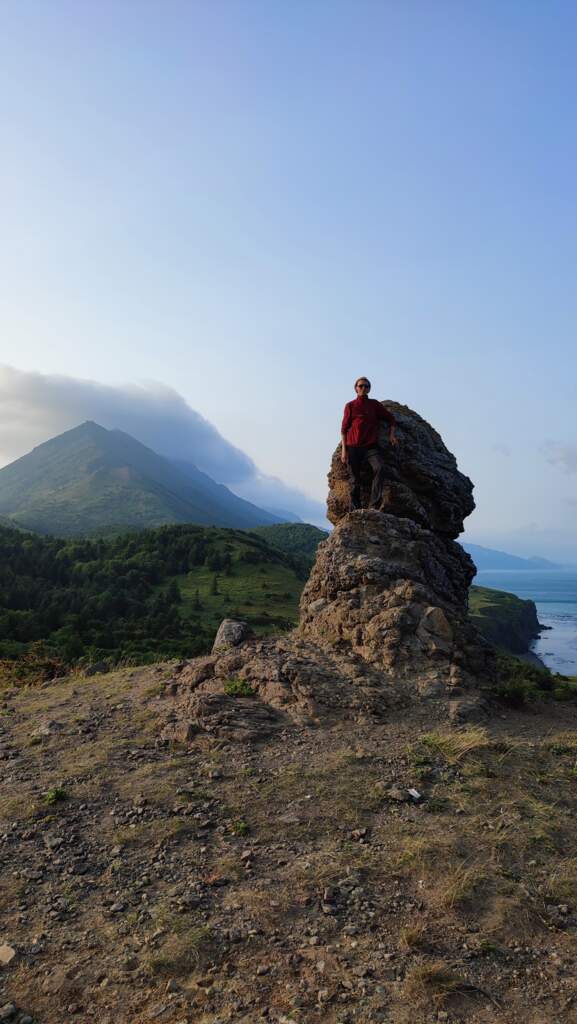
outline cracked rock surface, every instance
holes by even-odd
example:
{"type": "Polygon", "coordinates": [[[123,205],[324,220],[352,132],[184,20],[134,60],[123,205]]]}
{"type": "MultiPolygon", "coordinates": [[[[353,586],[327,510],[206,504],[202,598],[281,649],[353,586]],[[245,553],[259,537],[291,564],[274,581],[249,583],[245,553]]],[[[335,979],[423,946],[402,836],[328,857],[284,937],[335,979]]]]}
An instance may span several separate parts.
{"type": "MultiPolygon", "coordinates": [[[[356,720],[365,716],[378,720],[391,709],[422,699],[443,701],[448,717],[460,720],[477,718],[484,710],[482,691],[495,680],[494,652],[468,620],[468,590],[475,573],[474,562],[455,540],[463,528],[463,520],[474,508],[472,481],[458,470],[456,460],[435,430],[410,408],[386,401],[397,418],[399,445],[394,449],[382,438],[387,477],[381,508],[350,511],[350,475],[335,451],[329,474],[328,515],[336,527],[318,549],[316,561],[301,597],[299,626],[291,635],[262,641],[250,636],[245,624],[226,619],[220,627],[211,657],[194,659],[178,675],[178,704],[166,735],[196,727],[229,737],[257,737],[284,724],[329,721],[339,716],[356,720]],[[252,697],[230,702],[216,696],[234,679],[252,687],[252,697]]],[[[364,484],[366,499],[370,485],[370,472],[364,484]]]]}

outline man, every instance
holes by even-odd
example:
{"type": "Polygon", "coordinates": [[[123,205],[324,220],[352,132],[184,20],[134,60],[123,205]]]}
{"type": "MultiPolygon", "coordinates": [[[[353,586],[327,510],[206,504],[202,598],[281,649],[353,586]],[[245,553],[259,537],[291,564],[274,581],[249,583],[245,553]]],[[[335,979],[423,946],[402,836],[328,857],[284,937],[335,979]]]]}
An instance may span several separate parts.
{"type": "Polygon", "coordinates": [[[380,422],[384,420],[389,424],[389,441],[395,447],[398,443],[395,433],[396,418],[379,402],[369,398],[371,383],[366,377],[360,377],[355,384],[356,399],[346,404],[341,429],[341,462],[349,465],[353,478],[353,485],[351,497],[352,509],[361,508],[360,490],[361,482],[361,471],[365,461],[370,464],[373,474],[370,502],[370,507],[378,508],[381,504],[385,473],[385,467],[382,454],[378,444],[380,422]]]}

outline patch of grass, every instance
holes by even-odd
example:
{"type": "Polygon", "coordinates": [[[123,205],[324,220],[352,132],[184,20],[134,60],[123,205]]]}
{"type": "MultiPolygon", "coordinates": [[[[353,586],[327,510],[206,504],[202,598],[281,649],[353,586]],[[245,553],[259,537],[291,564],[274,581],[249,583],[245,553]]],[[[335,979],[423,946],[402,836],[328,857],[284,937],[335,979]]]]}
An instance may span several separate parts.
{"type": "Polygon", "coordinates": [[[67,801],[69,798],[69,794],[64,788],[58,787],[53,787],[45,792],[43,796],[43,800],[46,804],[51,805],[67,801]]]}
{"type": "Polygon", "coordinates": [[[402,928],[399,935],[399,945],[402,950],[407,951],[421,950],[427,947],[428,943],[426,936],[426,925],[419,921],[415,924],[402,928]]]}
{"type": "Polygon", "coordinates": [[[553,740],[546,744],[546,748],[552,755],[559,756],[567,754],[575,754],[577,751],[577,736],[571,735],[560,734],[553,740]]]}
{"type": "Polygon", "coordinates": [[[442,732],[434,732],[426,734],[421,738],[421,744],[430,751],[442,757],[448,764],[455,765],[462,761],[466,756],[472,752],[489,746],[489,740],[486,729],[479,726],[471,726],[459,730],[442,732]]]}
{"type": "Polygon", "coordinates": [[[244,836],[248,834],[250,830],[248,824],[243,820],[237,820],[231,823],[231,830],[235,835],[240,836],[244,836]]]}
{"type": "Polygon", "coordinates": [[[488,877],[478,862],[476,863],[463,863],[447,870],[434,895],[433,902],[436,902],[439,906],[451,909],[461,907],[468,901],[477,894],[487,881],[488,877]]]}
{"type": "Polygon", "coordinates": [[[172,920],[170,925],[171,931],[158,951],[149,956],[148,965],[153,973],[162,977],[184,976],[197,968],[204,954],[208,953],[212,936],[211,929],[205,925],[190,925],[185,918],[172,920]]]}
{"type": "Polygon", "coordinates": [[[571,857],[560,861],[554,866],[549,875],[545,887],[545,897],[553,901],[574,900],[577,889],[577,857],[571,857]]]}
{"type": "Polygon", "coordinates": [[[232,678],[225,681],[224,686],[224,693],[230,696],[236,696],[251,697],[255,695],[256,691],[248,682],[236,678],[232,678]]]}
{"type": "Polygon", "coordinates": [[[527,663],[499,651],[497,659],[498,679],[493,688],[493,693],[501,702],[510,707],[520,708],[532,701],[539,699],[552,698],[555,685],[555,678],[549,671],[527,663]]]}
{"type": "Polygon", "coordinates": [[[0,800],[0,820],[11,821],[20,821],[27,820],[35,816],[37,809],[37,804],[31,799],[18,793],[17,795],[4,797],[0,800]]]}
{"type": "Polygon", "coordinates": [[[406,976],[403,987],[403,994],[406,1000],[423,1009],[433,1007],[438,1011],[443,1005],[449,996],[463,989],[464,981],[450,969],[448,965],[440,961],[429,964],[419,964],[411,968],[406,976]]]}

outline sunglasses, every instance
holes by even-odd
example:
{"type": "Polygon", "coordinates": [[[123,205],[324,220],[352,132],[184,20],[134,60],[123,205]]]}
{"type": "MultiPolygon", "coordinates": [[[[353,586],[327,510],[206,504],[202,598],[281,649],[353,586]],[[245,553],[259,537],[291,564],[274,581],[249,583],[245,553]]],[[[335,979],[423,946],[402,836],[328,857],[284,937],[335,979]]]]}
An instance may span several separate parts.
{"type": "Polygon", "coordinates": [[[355,385],[357,388],[370,389],[370,384],[361,384],[363,383],[355,385]]]}

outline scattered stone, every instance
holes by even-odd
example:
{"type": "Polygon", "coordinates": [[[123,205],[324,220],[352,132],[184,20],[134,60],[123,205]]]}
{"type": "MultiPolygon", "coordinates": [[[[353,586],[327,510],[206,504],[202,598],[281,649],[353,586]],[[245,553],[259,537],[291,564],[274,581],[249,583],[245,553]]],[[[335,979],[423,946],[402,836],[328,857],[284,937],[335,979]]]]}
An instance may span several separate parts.
{"type": "Polygon", "coordinates": [[[90,677],[99,674],[103,674],[109,672],[109,666],[107,662],[103,660],[101,660],[87,665],[84,670],[84,677],[90,677]]]}
{"type": "Polygon", "coordinates": [[[221,653],[238,646],[253,635],[248,625],[244,620],[225,619],[221,622],[213,644],[212,653],[221,653]]]}
{"type": "Polygon", "coordinates": [[[65,727],[62,723],[56,720],[48,720],[48,721],[41,723],[38,727],[31,735],[35,737],[46,737],[51,736],[63,731],[65,727]]]}
{"type": "Polygon", "coordinates": [[[7,966],[13,961],[16,956],[16,950],[12,947],[6,944],[0,946],[0,966],[7,966]]]}
{"type": "Polygon", "coordinates": [[[387,789],[384,795],[389,800],[396,802],[407,802],[409,798],[408,790],[402,788],[399,786],[395,785],[387,789]]]}

